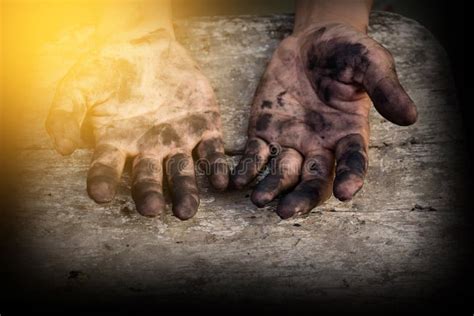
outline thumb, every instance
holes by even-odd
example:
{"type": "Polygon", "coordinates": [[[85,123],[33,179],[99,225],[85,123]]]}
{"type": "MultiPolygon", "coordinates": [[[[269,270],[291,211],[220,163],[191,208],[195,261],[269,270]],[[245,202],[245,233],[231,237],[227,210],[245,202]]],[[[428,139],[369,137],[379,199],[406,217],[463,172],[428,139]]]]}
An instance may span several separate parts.
{"type": "Polygon", "coordinates": [[[66,78],[65,77],[58,87],[50,111],[46,120],[45,125],[47,131],[53,141],[56,151],[63,155],[69,155],[78,147],[81,141],[81,129],[80,127],[86,113],[86,107],[85,100],[79,90],[75,88],[75,84],[66,78]]]}
{"type": "Polygon", "coordinates": [[[63,155],[68,155],[75,151],[78,146],[80,142],[80,128],[79,124],[75,118],[73,113],[67,112],[60,110],[55,110],[50,112],[46,121],[46,128],[50,136],[53,141],[56,151],[63,155]]]}
{"type": "Polygon", "coordinates": [[[413,125],[417,119],[417,110],[415,104],[401,85],[399,81],[395,68],[395,63],[391,54],[385,48],[378,46],[381,48],[371,52],[371,59],[363,80],[363,85],[378,112],[385,118],[393,123],[403,126],[413,125]]]}

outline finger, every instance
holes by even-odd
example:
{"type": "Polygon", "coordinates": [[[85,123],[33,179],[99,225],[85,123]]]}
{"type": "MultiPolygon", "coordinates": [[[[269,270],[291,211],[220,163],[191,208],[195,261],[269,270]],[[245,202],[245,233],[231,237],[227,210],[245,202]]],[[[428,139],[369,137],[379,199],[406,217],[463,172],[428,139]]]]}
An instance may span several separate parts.
{"type": "Polygon", "coordinates": [[[379,113],[388,120],[398,125],[405,126],[410,125],[415,123],[417,119],[417,110],[414,103],[399,82],[395,67],[395,63],[392,56],[386,49],[383,48],[379,51],[374,51],[376,55],[370,63],[364,76],[362,83],[379,113]]]}
{"type": "Polygon", "coordinates": [[[182,220],[188,220],[196,214],[199,204],[199,193],[196,181],[193,160],[191,155],[180,153],[178,153],[169,158],[166,164],[166,170],[171,191],[172,201],[172,209],[175,216],[182,220]]]}
{"type": "Polygon", "coordinates": [[[119,149],[109,145],[98,145],[95,150],[88,173],[87,180],[87,190],[90,197],[98,203],[110,202],[115,195],[117,186],[120,180],[126,159],[126,155],[119,149]]]}
{"type": "Polygon", "coordinates": [[[80,143],[81,135],[80,125],[86,114],[86,106],[85,99],[79,89],[77,89],[73,75],[69,75],[61,81],[57,89],[50,112],[45,123],[46,130],[52,139],[56,150],[63,155],[69,155],[75,150],[80,143]]]}
{"type": "Polygon", "coordinates": [[[132,197],[136,205],[137,211],[144,216],[152,217],[160,214],[165,207],[165,201],[163,197],[162,184],[163,178],[162,163],[162,159],[155,157],[148,157],[140,155],[134,159],[132,170],[132,197]]]}
{"type": "Polygon", "coordinates": [[[229,170],[226,157],[224,153],[224,145],[222,139],[219,137],[211,137],[206,139],[202,140],[198,146],[197,150],[199,158],[204,160],[206,168],[208,165],[208,170],[209,179],[214,188],[220,191],[224,190],[227,188],[229,181],[229,170]]]}
{"type": "Polygon", "coordinates": [[[303,163],[303,157],[296,150],[289,148],[284,148],[279,155],[271,160],[270,174],[265,177],[257,186],[253,192],[251,198],[252,202],[259,207],[262,207],[276,198],[281,193],[293,187],[298,183],[301,172],[301,168],[303,163]]]}
{"type": "Polygon", "coordinates": [[[239,163],[236,168],[232,177],[232,181],[237,189],[241,189],[255,178],[260,170],[262,170],[266,164],[270,155],[269,147],[266,142],[261,139],[257,138],[253,138],[248,140],[245,152],[239,163]]]}
{"type": "Polygon", "coordinates": [[[314,152],[306,157],[303,165],[301,182],[297,185],[295,189],[281,199],[277,208],[277,213],[282,219],[286,219],[298,214],[303,214],[308,213],[312,209],[330,197],[334,165],[334,159],[333,154],[329,151],[325,150],[318,152],[314,152]]]}
{"type": "Polygon", "coordinates": [[[335,152],[337,164],[336,173],[333,189],[335,197],[342,201],[348,201],[362,188],[368,165],[367,145],[361,135],[353,134],[343,138],[337,143],[335,152]]]}

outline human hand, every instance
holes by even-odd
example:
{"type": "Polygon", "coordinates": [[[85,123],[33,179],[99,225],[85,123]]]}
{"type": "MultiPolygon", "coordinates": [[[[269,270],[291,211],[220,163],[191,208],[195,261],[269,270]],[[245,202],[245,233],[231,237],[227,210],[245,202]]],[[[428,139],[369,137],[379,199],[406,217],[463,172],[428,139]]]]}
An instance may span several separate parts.
{"type": "Polygon", "coordinates": [[[190,218],[196,213],[199,203],[199,198],[192,155],[193,150],[210,164],[210,181],[217,190],[224,190],[228,183],[228,174],[222,139],[219,109],[212,89],[207,79],[187,53],[166,31],[159,30],[144,37],[129,41],[121,41],[107,44],[85,56],[74,66],[59,84],[46,124],[47,130],[54,142],[56,150],[63,155],[71,154],[81,142],[81,127],[86,117],[92,126],[95,148],[87,179],[87,190],[90,197],[99,203],[110,202],[114,197],[127,157],[133,157],[132,178],[132,195],[139,213],[146,216],[156,216],[165,209],[162,186],[164,173],[170,185],[174,214],[182,220],[190,218]]]}
{"type": "Polygon", "coordinates": [[[279,201],[277,212],[281,218],[288,218],[296,214],[304,214],[330,197],[332,190],[336,198],[342,201],[350,200],[362,187],[368,164],[369,112],[372,102],[380,114],[393,123],[403,126],[413,124],[417,118],[416,107],[398,81],[393,58],[389,52],[359,29],[344,23],[321,23],[294,34],[283,40],[275,52],[261,80],[252,105],[245,153],[236,169],[233,182],[238,189],[250,183],[270,160],[270,174],[257,185],[251,196],[252,201],[260,207],[275,199],[279,194],[290,191],[279,201]]]}

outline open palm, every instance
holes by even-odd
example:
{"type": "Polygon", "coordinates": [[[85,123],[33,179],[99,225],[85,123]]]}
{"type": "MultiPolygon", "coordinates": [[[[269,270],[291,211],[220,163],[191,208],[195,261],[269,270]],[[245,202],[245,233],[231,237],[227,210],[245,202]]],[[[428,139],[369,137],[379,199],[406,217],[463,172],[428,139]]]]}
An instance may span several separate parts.
{"type": "Polygon", "coordinates": [[[252,201],[258,206],[262,206],[276,198],[280,193],[289,192],[279,202],[277,213],[283,218],[307,212],[330,197],[332,190],[337,198],[343,201],[351,199],[361,188],[368,164],[369,112],[372,102],[381,115],[398,125],[409,125],[415,123],[417,116],[416,107],[398,81],[393,58],[387,50],[368,36],[345,24],[329,24],[316,27],[311,30],[289,36],[277,48],[262,78],[255,95],[250,118],[246,151],[235,171],[233,178],[234,186],[240,188],[250,183],[265,166],[270,163],[270,174],[259,183],[252,194],[252,201]]]}
{"type": "Polygon", "coordinates": [[[70,154],[80,142],[81,127],[87,119],[92,126],[95,144],[95,149],[88,175],[87,184],[88,194],[97,202],[102,203],[112,201],[127,157],[133,157],[132,184],[132,195],[139,212],[146,216],[154,216],[162,212],[165,206],[162,187],[165,174],[171,189],[174,215],[182,219],[188,219],[196,213],[199,203],[199,198],[194,172],[194,165],[191,153],[195,149],[198,155],[212,165],[210,179],[215,188],[225,189],[228,181],[221,131],[220,114],[212,88],[195,63],[178,43],[164,34],[159,32],[133,41],[107,44],[84,57],[73,67],[59,85],[46,125],[58,151],[63,154],[70,154]]]}

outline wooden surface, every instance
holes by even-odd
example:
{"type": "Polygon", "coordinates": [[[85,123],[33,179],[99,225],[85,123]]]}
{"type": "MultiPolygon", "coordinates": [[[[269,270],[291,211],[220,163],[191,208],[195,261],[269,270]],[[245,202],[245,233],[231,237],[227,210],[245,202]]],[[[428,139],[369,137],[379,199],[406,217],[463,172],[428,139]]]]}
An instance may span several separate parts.
{"type": "MultiPolygon", "coordinates": [[[[32,91],[27,99],[23,119],[25,133],[19,136],[18,159],[21,165],[19,193],[20,209],[15,216],[20,223],[17,239],[12,242],[28,266],[31,282],[58,294],[107,290],[105,299],[118,296],[151,297],[158,303],[171,295],[187,294],[196,297],[220,297],[234,301],[247,298],[330,302],[340,298],[349,298],[362,304],[394,304],[422,299],[443,292],[445,285],[453,280],[459,263],[472,250],[459,246],[459,236],[465,225],[460,211],[464,206],[465,157],[458,109],[446,55],[431,34],[416,22],[394,14],[372,13],[370,33],[393,53],[401,81],[418,106],[419,122],[411,127],[396,127],[373,111],[371,117],[370,167],[364,188],[351,203],[340,203],[333,198],[304,217],[283,221],[274,213],[275,203],[260,210],[251,204],[248,197],[250,191],[214,193],[204,179],[200,179],[202,197],[199,212],[192,220],[181,222],[168,212],[162,218],[150,219],[137,215],[130,196],[129,175],[127,170],[115,202],[98,206],[88,199],[85,189],[86,172],[91,155],[90,149],[80,149],[70,157],[64,158],[54,152],[43,127],[44,121],[56,83],[81,52],[87,50],[92,27],[83,27],[66,31],[59,41],[45,44],[33,77],[32,91]]],[[[176,22],[177,38],[189,49],[213,84],[221,106],[227,153],[238,155],[245,141],[249,108],[255,88],[268,60],[279,41],[292,30],[292,16],[248,17],[250,16],[198,18],[176,22]]]]}

